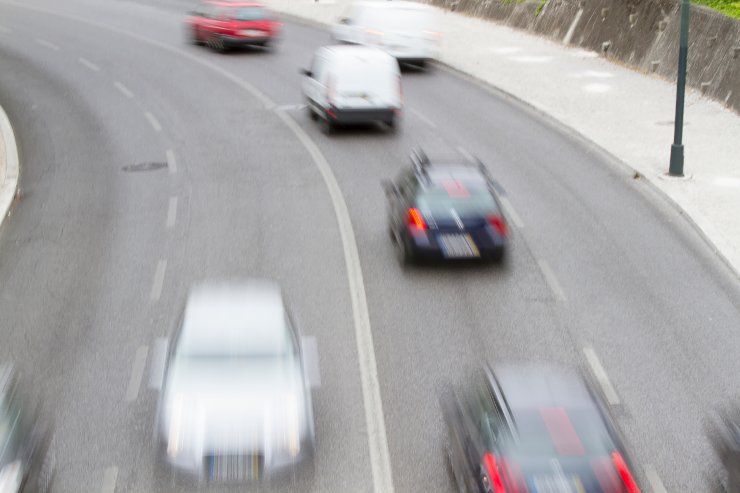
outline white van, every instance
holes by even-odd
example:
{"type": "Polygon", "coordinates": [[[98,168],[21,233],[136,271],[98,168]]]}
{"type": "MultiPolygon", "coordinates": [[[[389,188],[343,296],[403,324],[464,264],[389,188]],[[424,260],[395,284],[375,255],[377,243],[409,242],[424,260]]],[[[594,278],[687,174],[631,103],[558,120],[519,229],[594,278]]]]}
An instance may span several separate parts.
{"type": "Polygon", "coordinates": [[[376,48],[357,46],[339,45],[322,47],[316,51],[309,69],[303,71],[302,91],[311,117],[315,120],[321,118],[327,131],[331,131],[336,124],[382,122],[394,129],[402,110],[402,97],[401,76],[397,61],[385,52],[376,48]]]}
{"type": "Polygon", "coordinates": [[[338,42],[378,47],[397,58],[400,62],[423,66],[427,61],[438,58],[441,39],[441,34],[436,10],[428,5],[406,1],[363,1],[351,3],[346,12],[332,28],[332,38],[338,42]]]}

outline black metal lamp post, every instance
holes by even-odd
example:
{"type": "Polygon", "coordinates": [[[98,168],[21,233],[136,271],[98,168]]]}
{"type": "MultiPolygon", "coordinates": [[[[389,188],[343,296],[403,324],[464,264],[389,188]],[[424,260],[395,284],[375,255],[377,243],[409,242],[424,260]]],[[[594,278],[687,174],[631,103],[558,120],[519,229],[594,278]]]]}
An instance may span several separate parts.
{"type": "Polygon", "coordinates": [[[681,10],[680,45],[679,52],[676,105],[674,136],[674,142],[671,147],[669,171],[669,175],[674,176],[683,176],[684,158],[684,149],[682,141],[686,77],[689,27],[689,21],[690,5],[689,0],[682,0],[681,10]]]}

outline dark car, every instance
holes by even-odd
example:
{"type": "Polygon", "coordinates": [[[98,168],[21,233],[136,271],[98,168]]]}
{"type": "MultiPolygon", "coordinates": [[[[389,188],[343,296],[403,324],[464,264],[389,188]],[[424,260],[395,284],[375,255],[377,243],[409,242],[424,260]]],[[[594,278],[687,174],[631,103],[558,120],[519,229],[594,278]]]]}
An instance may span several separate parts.
{"type": "Polygon", "coordinates": [[[187,36],[194,44],[205,44],[222,53],[230,48],[249,46],[268,46],[278,38],[281,24],[277,19],[276,15],[260,3],[248,2],[235,2],[208,0],[201,2],[190,12],[186,22],[188,31],[187,36]]]}
{"type": "Polygon", "coordinates": [[[448,158],[431,159],[421,150],[417,149],[411,154],[412,165],[403,169],[395,181],[385,180],[383,184],[388,201],[389,233],[398,248],[402,262],[406,263],[421,259],[466,259],[479,258],[499,261],[504,257],[507,241],[507,225],[494,188],[494,184],[486,168],[478,160],[459,156],[448,158]]]}
{"type": "Polygon", "coordinates": [[[54,469],[54,460],[53,451],[49,445],[51,433],[48,427],[41,426],[36,414],[36,410],[32,407],[27,396],[23,394],[17,375],[11,365],[0,365],[0,492],[44,493],[49,491],[54,469]]]}
{"type": "Polygon", "coordinates": [[[598,395],[580,374],[552,367],[515,367],[501,368],[494,374],[490,367],[485,367],[478,380],[460,400],[450,392],[442,401],[448,435],[448,452],[453,475],[461,492],[502,493],[506,492],[533,493],[636,493],[640,491],[622,443],[598,395]]]}

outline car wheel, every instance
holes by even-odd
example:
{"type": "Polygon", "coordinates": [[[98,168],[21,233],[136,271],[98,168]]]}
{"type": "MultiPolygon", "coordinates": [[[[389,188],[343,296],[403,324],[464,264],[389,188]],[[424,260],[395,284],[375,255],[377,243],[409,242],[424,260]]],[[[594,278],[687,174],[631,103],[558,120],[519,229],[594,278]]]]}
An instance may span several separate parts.
{"type": "Polygon", "coordinates": [[[335,127],[335,123],[329,118],[327,117],[323,119],[322,125],[322,129],[323,133],[327,135],[332,135],[330,134],[334,133],[335,127]]]}
{"type": "Polygon", "coordinates": [[[384,122],[386,126],[387,126],[390,133],[396,133],[397,129],[397,123],[395,118],[390,119],[384,122]]]}
{"type": "Polygon", "coordinates": [[[310,104],[307,104],[306,106],[309,117],[311,120],[315,121],[317,120],[319,116],[310,104]]]}
{"type": "Polygon", "coordinates": [[[217,35],[211,35],[209,38],[209,46],[214,50],[220,53],[226,53],[227,49],[226,45],[223,39],[217,35]]]}
{"type": "Polygon", "coordinates": [[[415,256],[409,247],[406,241],[401,238],[396,238],[396,249],[398,258],[400,263],[402,267],[407,267],[414,264],[416,260],[415,256]]]}

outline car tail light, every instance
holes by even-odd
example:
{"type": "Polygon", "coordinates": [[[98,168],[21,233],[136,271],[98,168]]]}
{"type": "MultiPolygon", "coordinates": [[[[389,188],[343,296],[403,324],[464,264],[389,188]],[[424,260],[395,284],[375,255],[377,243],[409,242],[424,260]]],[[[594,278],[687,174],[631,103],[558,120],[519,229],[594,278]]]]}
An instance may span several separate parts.
{"type": "Polygon", "coordinates": [[[629,493],[640,493],[640,490],[635,481],[622,455],[618,452],[612,452],[612,461],[628,492],[629,493]]]}
{"type": "Polygon", "coordinates": [[[492,453],[489,452],[484,455],[483,459],[484,467],[486,475],[483,479],[483,485],[485,493],[506,493],[502,478],[495,457],[492,453]],[[487,477],[488,484],[484,481],[487,477]]]}
{"type": "Polygon", "coordinates": [[[408,217],[407,221],[409,225],[421,230],[427,230],[427,225],[423,217],[420,212],[417,208],[410,208],[408,211],[408,217]]]}
{"type": "Polygon", "coordinates": [[[492,215],[488,217],[488,221],[499,234],[504,237],[507,236],[507,228],[506,224],[501,216],[496,215],[492,215]]]}

